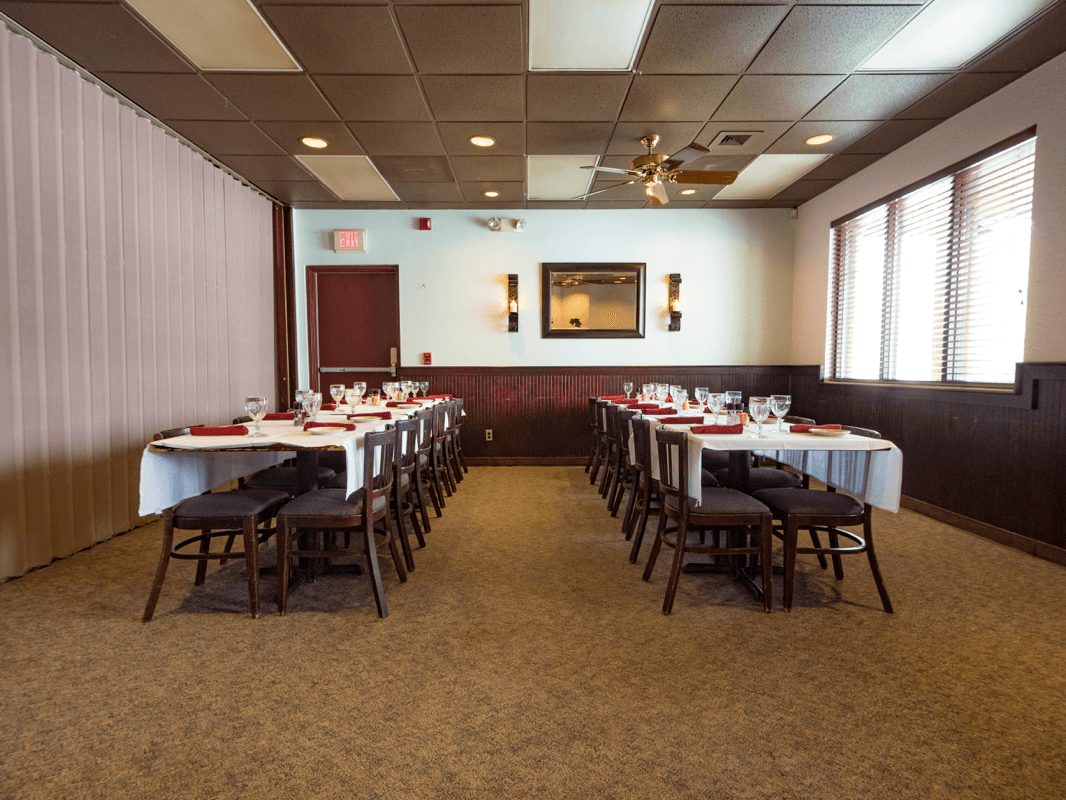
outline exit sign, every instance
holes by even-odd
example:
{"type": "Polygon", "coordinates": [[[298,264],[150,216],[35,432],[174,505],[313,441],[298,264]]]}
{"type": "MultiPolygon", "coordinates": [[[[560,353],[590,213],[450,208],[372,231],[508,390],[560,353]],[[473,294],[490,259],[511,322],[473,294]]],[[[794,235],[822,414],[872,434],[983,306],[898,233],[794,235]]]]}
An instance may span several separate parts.
{"type": "Polygon", "coordinates": [[[366,234],[365,229],[358,229],[356,230],[333,230],[333,250],[337,253],[366,253],[366,234]]]}

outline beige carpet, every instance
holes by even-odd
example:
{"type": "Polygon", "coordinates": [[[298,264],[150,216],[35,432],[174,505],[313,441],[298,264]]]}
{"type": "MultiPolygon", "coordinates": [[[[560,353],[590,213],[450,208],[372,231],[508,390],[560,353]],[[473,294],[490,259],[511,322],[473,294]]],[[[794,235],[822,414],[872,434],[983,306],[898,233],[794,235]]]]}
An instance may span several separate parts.
{"type": "Polygon", "coordinates": [[[780,577],[774,613],[766,616],[752,596],[724,576],[684,576],[672,617],[661,615],[666,559],[648,584],[627,560],[629,546],[580,468],[473,468],[416,556],[417,570],[400,585],[388,560],[382,560],[391,615],[379,620],[366,577],[329,577],[294,591],[286,618],[275,616],[271,578],[263,586],[264,618],[248,618],[242,564],[211,570],[205,587],[192,587],[193,565],[174,565],[153,623],[139,623],[156,561],[161,529],[155,524],[0,586],[0,798],[891,798],[1061,798],[1066,787],[1066,571],[908,512],[876,517],[883,572],[898,613],[884,614],[864,560],[849,559],[842,583],[803,558],[793,613],[780,611],[780,577]]]}

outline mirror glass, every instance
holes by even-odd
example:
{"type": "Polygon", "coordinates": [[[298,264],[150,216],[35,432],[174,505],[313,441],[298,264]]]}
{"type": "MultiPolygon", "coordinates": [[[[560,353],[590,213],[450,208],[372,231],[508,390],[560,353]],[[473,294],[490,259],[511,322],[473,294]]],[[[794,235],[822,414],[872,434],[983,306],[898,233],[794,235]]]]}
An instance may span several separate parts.
{"type": "Polygon", "coordinates": [[[645,263],[543,263],[542,268],[542,338],[640,338],[644,337],[645,277],[645,263]]]}

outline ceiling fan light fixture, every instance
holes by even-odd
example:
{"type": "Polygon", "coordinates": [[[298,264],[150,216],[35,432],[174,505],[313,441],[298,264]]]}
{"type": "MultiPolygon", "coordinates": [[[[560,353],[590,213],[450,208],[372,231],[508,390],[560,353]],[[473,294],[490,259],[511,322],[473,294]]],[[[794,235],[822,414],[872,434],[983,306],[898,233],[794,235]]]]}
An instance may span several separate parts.
{"type": "Polygon", "coordinates": [[[484,135],[477,135],[469,138],[470,143],[478,147],[491,147],[496,143],[494,138],[484,135]]]}
{"type": "Polygon", "coordinates": [[[828,143],[834,139],[833,135],[829,134],[821,134],[806,139],[805,144],[812,146],[816,146],[828,143]]]}
{"type": "Polygon", "coordinates": [[[307,136],[302,138],[301,141],[304,145],[312,148],[321,149],[328,146],[328,141],[318,137],[307,136]]]}

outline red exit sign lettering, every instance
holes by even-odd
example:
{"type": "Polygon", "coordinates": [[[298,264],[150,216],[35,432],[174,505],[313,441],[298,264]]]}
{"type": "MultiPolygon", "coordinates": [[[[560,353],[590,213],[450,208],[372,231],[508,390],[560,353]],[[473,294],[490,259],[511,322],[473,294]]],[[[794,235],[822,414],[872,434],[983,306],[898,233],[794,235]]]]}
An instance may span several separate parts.
{"type": "Polygon", "coordinates": [[[358,229],[354,230],[333,230],[333,246],[334,252],[362,253],[366,253],[366,234],[365,229],[358,229]]]}

